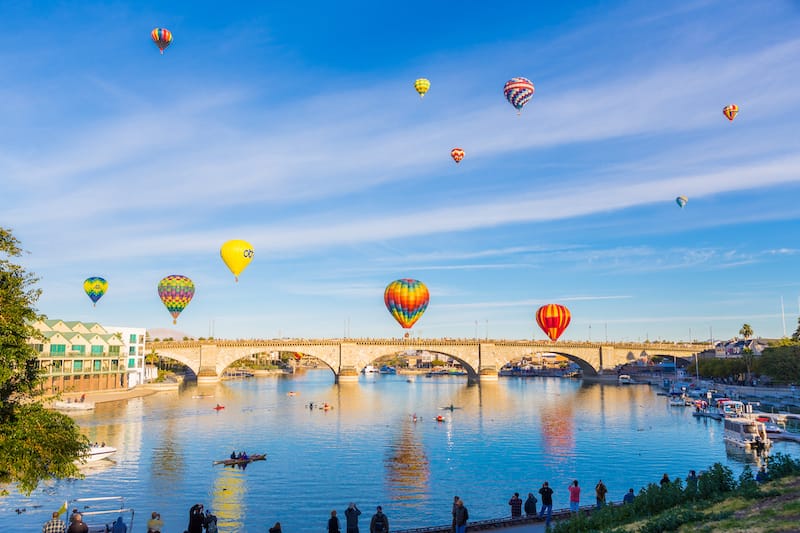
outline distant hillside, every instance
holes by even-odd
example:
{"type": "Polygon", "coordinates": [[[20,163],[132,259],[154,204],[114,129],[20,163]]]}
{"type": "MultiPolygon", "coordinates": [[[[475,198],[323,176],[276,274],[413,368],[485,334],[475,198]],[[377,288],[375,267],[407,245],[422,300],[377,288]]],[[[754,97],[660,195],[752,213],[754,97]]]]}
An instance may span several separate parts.
{"type": "Polygon", "coordinates": [[[172,329],[164,328],[148,328],[147,331],[148,335],[151,340],[157,339],[172,338],[176,340],[181,340],[185,337],[191,337],[193,336],[182,331],[172,329]]]}

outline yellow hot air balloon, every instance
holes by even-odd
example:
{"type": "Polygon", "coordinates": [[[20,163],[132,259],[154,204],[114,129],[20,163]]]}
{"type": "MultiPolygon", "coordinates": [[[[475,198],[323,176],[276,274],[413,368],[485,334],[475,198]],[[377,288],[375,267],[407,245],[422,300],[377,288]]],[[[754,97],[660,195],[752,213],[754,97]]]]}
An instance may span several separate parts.
{"type": "Polygon", "coordinates": [[[429,80],[425,78],[420,78],[415,81],[414,85],[415,89],[419,94],[422,99],[426,93],[427,93],[431,85],[429,80]]]}
{"type": "Polygon", "coordinates": [[[220,254],[222,259],[235,277],[236,282],[238,282],[238,277],[251,261],[254,255],[253,245],[243,240],[236,239],[225,242],[220,249],[220,254]]]}

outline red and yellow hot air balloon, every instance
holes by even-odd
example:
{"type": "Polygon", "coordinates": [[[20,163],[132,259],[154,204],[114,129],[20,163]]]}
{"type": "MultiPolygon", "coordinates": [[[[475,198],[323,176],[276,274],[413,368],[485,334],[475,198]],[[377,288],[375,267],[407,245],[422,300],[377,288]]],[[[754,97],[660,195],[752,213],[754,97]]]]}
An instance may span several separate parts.
{"type": "Polygon", "coordinates": [[[428,306],[429,300],[429,292],[426,286],[420,281],[412,279],[405,278],[396,280],[387,285],[384,295],[384,301],[387,308],[392,315],[403,328],[407,329],[411,328],[414,324],[422,315],[428,306]]]}
{"type": "Polygon", "coordinates": [[[723,108],[723,113],[729,121],[733,121],[737,115],[739,111],[738,105],[734,104],[730,104],[723,108]]]}
{"type": "Polygon", "coordinates": [[[538,309],[536,316],[536,322],[552,341],[556,341],[563,333],[569,325],[571,318],[571,314],[567,307],[559,304],[546,304],[538,309]]]}
{"type": "Polygon", "coordinates": [[[154,28],[151,33],[151,37],[154,42],[159,49],[161,54],[163,55],[164,51],[171,43],[173,39],[172,33],[168,29],[162,28],[154,28]]]}
{"type": "Polygon", "coordinates": [[[451,150],[451,156],[452,158],[457,164],[461,162],[465,155],[465,151],[463,149],[456,147],[451,150]]]}

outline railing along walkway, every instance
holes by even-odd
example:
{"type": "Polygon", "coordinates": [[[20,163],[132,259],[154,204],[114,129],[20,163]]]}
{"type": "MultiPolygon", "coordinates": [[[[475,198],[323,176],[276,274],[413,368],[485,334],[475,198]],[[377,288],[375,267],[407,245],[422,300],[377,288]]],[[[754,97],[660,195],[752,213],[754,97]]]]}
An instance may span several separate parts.
{"type": "MultiPolygon", "coordinates": [[[[467,526],[467,531],[491,530],[511,527],[529,524],[545,523],[545,518],[537,515],[531,516],[524,516],[517,518],[508,517],[482,520],[478,521],[468,521],[467,526]]],[[[449,523],[448,525],[433,526],[396,530],[395,533],[446,533],[452,531],[452,527],[449,523]]],[[[570,518],[571,514],[570,509],[559,509],[552,512],[551,521],[558,521],[570,518]]],[[[580,506],[580,512],[588,514],[596,509],[595,505],[580,506]]]]}

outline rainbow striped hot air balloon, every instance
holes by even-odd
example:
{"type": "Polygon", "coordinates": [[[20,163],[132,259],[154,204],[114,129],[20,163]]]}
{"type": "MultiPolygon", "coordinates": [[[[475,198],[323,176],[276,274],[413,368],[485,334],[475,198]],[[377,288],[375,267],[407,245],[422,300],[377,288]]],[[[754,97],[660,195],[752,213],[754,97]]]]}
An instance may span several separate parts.
{"type": "Polygon", "coordinates": [[[429,89],[431,84],[429,80],[425,78],[420,78],[415,80],[414,87],[420,96],[422,99],[426,93],[427,93],[429,89]]]}
{"type": "Polygon", "coordinates": [[[97,301],[105,294],[108,287],[107,281],[101,277],[89,277],[84,281],[83,286],[85,292],[93,302],[93,306],[96,306],[97,301]]]}
{"type": "Polygon", "coordinates": [[[509,103],[517,109],[517,113],[520,114],[523,107],[530,101],[534,94],[535,89],[533,83],[525,77],[515,77],[505,83],[504,90],[504,94],[509,103]]]}
{"type": "Polygon", "coordinates": [[[540,327],[548,336],[552,341],[556,341],[562,334],[570,323],[571,315],[567,307],[559,304],[546,304],[538,309],[536,316],[537,323],[540,327]]]}
{"type": "Polygon", "coordinates": [[[192,299],[195,292],[195,286],[191,279],[182,275],[169,275],[161,280],[158,285],[158,293],[163,303],[173,317],[173,324],[176,324],[178,317],[192,299]]]}
{"type": "Polygon", "coordinates": [[[164,51],[171,43],[173,39],[172,33],[168,29],[162,28],[154,28],[151,33],[151,37],[152,39],[159,49],[161,54],[163,55],[164,51]]]}
{"type": "Polygon", "coordinates": [[[730,104],[723,108],[723,113],[729,121],[733,121],[737,115],[739,110],[738,105],[734,104],[730,104]]]}
{"type": "Polygon", "coordinates": [[[406,278],[393,281],[386,287],[384,295],[384,301],[387,308],[392,315],[403,328],[407,329],[411,328],[414,324],[422,315],[428,306],[429,300],[429,292],[427,288],[421,281],[406,278]]]}
{"type": "Polygon", "coordinates": [[[457,164],[461,162],[465,155],[465,151],[463,149],[456,147],[458,148],[453,148],[451,151],[451,156],[452,158],[457,164]]]}

